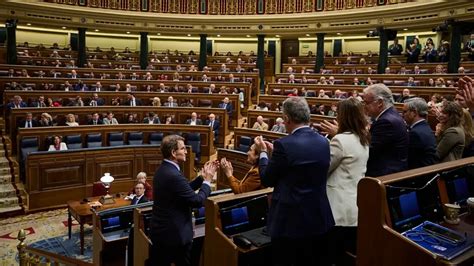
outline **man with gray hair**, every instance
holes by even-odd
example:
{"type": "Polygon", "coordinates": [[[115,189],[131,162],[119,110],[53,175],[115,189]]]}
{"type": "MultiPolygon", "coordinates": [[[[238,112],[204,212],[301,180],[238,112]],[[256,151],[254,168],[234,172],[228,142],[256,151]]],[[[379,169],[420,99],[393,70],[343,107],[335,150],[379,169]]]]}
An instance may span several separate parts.
{"type": "Polygon", "coordinates": [[[282,109],[288,136],[275,140],[273,144],[266,141],[260,136],[254,140],[260,151],[259,170],[262,185],[274,188],[268,217],[267,230],[272,242],[273,265],[328,265],[328,233],[335,224],[326,191],[327,176],[330,160],[329,141],[312,130],[308,125],[310,121],[310,110],[306,100],[302,97],[290,97],[283,102],[282,109]],[[272,156],[268,156],[271,152],[272,156]]]}
{"type": "Polygon", "coordinates": [[[408,168],[411,169],[422,167],[434,164],[438,162],[438,158],[436,148],[436,140],[433,132],[426,120],[428,113],[428,106],[425,100],[421,98],[413,98],[406,101],[403,108],[403,117],[408,126],[409,133],[408,156],[408,168]]]}
{"type": "Polygon", "coordinates": [[[408,135],[405,123],[402,118],[393,106],[394,101],[391,90],[383,83],[371,85],[364,89],[364,93],[363,97],[366,113],[373,121],[370,129],[371,135],[371,142],[369,150],[369,159],[368,159],[366,176],[375,177],[381,176],[402,171],[407,169],[408,145],[408,135]]]}
{"type": "Polygon", "coordinates": [[[286,129],[284,124],[284,120],[280,117],[278,117],[275,121],[275,123],[271,129],[272,132],[285,133],[286,133],[286,129]]]}

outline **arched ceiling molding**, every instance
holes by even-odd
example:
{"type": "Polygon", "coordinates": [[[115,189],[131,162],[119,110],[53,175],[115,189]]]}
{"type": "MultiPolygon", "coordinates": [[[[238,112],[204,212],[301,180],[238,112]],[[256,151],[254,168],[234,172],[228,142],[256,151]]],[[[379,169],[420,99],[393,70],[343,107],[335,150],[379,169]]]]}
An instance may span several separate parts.
{"type": "Polygon", "coordinates": [[[228,36],[242,36],[242,34],[263,34],[272,35],[276,34],[295,35],[320,32],[332,33],[341,32],[361,33],[379,26],[398,29],[408,27],[412,29],[426,29],[437,25],[450,18],[466,21],[474,21],[474,3],[470,1],[420,1],[358,9],[294,14],[264,15],[231,15],[227,16],[211,15],[180,15],[146,12],[136,12],[82,7],[40,2],[32,0],[23,1],[17,0],[0,0],[2,7],[0,11],[0,19],[16,18],[21,22],[28,22],[45,27],[51,27],[66,26],[70,28],[84,27],[90,29],[98,29],[102,31],[122,33],[127,30],[136,33],[143,31],[153,34],[157,32],[165,34],[203,33],[212,34],[224,34],[228,36]]]}

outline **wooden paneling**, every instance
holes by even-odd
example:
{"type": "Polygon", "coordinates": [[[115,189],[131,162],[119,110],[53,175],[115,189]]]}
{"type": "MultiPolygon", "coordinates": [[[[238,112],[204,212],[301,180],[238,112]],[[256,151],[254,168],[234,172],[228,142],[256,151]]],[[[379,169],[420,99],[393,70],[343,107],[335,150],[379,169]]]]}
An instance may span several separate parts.
{"type": "MultiPolygon", "coordinates": [[[[93,183],[99,180],[105,172],[110,172],[115,179],[111,187],[111,194],[119,192],[129,191],[135,181],[136,174],[141,171],[145,171],[151,177],[163,160],[159,146],[154,145],[136,147],[115,147],[108,149],[87,149],[56,152],[47,152],[31,153],[26,162],[26,179],[25,188],[28,195],[28,203],[29,211],[66,205],[67,200],[79,200],[86,197],[91,196],[93,183]],[[144,168],[143,165],[149,166],[144,168]]],[[[184,175],[191,179],[195,177],[194,166],[194,156],[188,147],[187,161],[181,165],[184,175]]]]}
{"type": "MultiPolygon", "coordinates": [[[[10,135],[15,142],[17,131],[17,122],[24,118],[26,112],[31,112],[34,117],[39,117],[43,112],[47,112],[58,120],[65,121],[65,115],[70,113],[78,115],[80,124],[87,124],[88,116],[97,111],[100,115],[110,111],[114,113],[117,120],[123,121],[127,114],[137,114],[137,119],[141,122],[148,112],[152,111],[160,117],[167,115],[174,115],[176,125],[163,125],[174,129],[179,130],[180,123],[183,127],[181,132],[186,132],[187,128],[185,124],[186,120],[190,118],[192,112],[198,113],[203,122],[207,119],[207,115],[211,113],[215,114],[217,120],[221,121],[221,126],[217,142],[219,144],[224,143],[225,136],[229,133],[228,124],[228,116],[226,110],[219,108],[201,108],[179,107],[174,108],[166,107],[130,107],[123,106],[119,107],[73,107],[51,108],[32,108],[12,109],[10,115],[7,117],[10,135]]],[[[131,124],[128,132],[137,131],[145,124],[131,124]],[[131,130],[134,126],[138,128],[131,130]]],[[[63,126],[62,130],[73,132],[78,129],[63,126]]],[[[120,125],[109,125],[110,129],[116,128],[118,131],[120,125]]],[[[93,126],[100,132],[101,128],[105,129],[108,127],[99,126],[93,126]]],[[[147,125],[152,127],[155,126],[158,131],[160,125],[147,125]]],[[[107,142],[103,133],[103,143],[107,142]]],[[[48,129],[55,130],[56,127],[49,127],[48,129]]],[[[200,139],[206,144],[205,139],[200,139]]]]}
{"type": "MultiPolygon", "coordinates": [[[[107,135],[113,132],[123,132],[126,139],[129,132],[144,132],[144,143],[149,143],[149,134],[155,132],[163,132],[165,135],[177,132],[190,133],[200,133],[201,141],[201,151],[202,159],[206,160],[210,155],[214,154],[214,146],[212,140],[212,129],[208,126],[172,125],[123,124],[125,125],[105,125],[70,127],[51,127],[46,131],[42,128],[24,128],[20,129],[17,135],[18,139],[16,147],[18,147],[17,154],[20,154],[19,143],[22,138],[30,137],[34,137],[38,138],[40,150],[46,150],[46,139],[53,135],[59,135],[64,136],[80,134],[83,142],[83,147],[85,147],[87,134],[96,133],[101,133],[103,146],[106,146],[107,140],[107,135]]],[[[152,154],[146,155],[145,153],[144,157],[130,158],[138,161],[140,168],[148,169],[154,169],[162,162],[152,154]]],[[[112,154],[107,157],[106,164],[99,166],[104,168],[119,167],[118,165],[109,165],[114,161],[109,159],[112,154]]],[[[70,157],[71,164],[82,159],[82,158],[70,157]]],[[[45,161],[47,164],[49,161],[45,161]]],[[[108,172],[104,170],[103,172],[108,172]]]]}

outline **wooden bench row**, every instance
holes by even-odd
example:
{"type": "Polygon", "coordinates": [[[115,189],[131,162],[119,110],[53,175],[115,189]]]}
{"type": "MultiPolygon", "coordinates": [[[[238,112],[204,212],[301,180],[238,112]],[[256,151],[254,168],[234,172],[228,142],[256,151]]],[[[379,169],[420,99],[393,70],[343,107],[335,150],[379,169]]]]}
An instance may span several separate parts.
{"type": "MultiPolygon", "coordinates": [[[[354,63],[352,64],[339,64],[335,65],[333,64],[325,65],[324,68],[327,74],[376,74],[378,65],[376,64],[362,64],[354,63]]],[[[444,72],[446,72],[447,67],[447,63],[418,63],[416,64],[389,64],[388,66],[392,74],[396,74],[400,72],[401,68],[405,68],[406,73],[414,73],[413,71],[415,66],[419,67],[421,74],[434,74],[438,65],[441,65],[444,72]]],[[[303,71],[306,73],[315,73],[315,64],[290,64],[283,64],[282,72],[289,72],[287,68],[291,67],[295,73],[300,73],[303,71]]],[[[464,67],[466,71],[474,71],[474,62],[462,62],[460,65],[464,67]]]]}
{"type": "Polygon", "coordinates": [[[159,124],[155,125],[143,124],[124,124],[120,125],[82,125],[77,127],[61,126],[48,128],[48,130],[39,127],[33,128],[19,128],[17,136],[17,154],[18,161],[20,161],[21,147],[21,140],[25,138],[37,138],[39,150],[48,150],[48,145],[52,144],[49,139],[55,135],[63,136],[63,142],[66,136],[77,135],[81,135],[82,147],[87,147],[87,135],[101,133],[101,139],[102,147],[109,147],[109,141],[108,138],[109,134],[118,132],[123,133],[123,137],[124,145],[127,145],[129,133],[138,132],[143,132],[143,145],[150,144],[150,134],[156,132],[161,133],[165,136],[171,134],[182,134],[186,139],[186,135],[192,133],[200,133],[200,152],[203,160],[208,159],[211,155],[215,153],[214,147],[212,130],[209,126],[201,125],[196,126],[175,124],[173,125],[167,125],[159,124]]]}
{"type": "MultiPolygon", "coordinates": [[[[206,82],[164,81],[125,80],[113,80],[90,79],[83,81],[90,91],[86,93],[94,93],[97,81],[101,83],[102,89],[99,95],[110,93],[120,95],[120,93],[126,93],[126,85],[130,84],[131,91],[137,93],[137,97],[142,98],[142,100],[155,97],[161,97],[165,94],[157,92],[160,83],[163,83],[169,92],[173,92],[177,89],[181,97],[192,99],[194,94],[205,94],[211,97],[217,96],[222,98],[232,95],[232,91],[237,88],[244,93],[244,100],[243,104],[245,108],[252,104],[251,95],[251,87],[249,83],[206,82]],[[218,94],[222,86],[226,87],[229,94],[218,94]],[[187,93],[187,84],[191,85],[194,91],[193,93],[187,93]],[[214,84],[216,88],[211,95],[209,93],[211,83],[214,84]],[[116,92],[117,84],[120,84],[120,91],[116,92]],[[147,90],[148,86],[153,86],[149,93],[147,90]],[[139,95],[144,97],[139,97],[139,95]]],[[[47,90],[63,91],[65,94],[66,82],[70,84],[72,88],[67,89],[72,98],[78,91],[74,91],[73,87],[77,84],[78,80],[74,80],[62,78],[16,78],[0,77],[0,87],[4,90],[13,90],[16,85],[20,84],[24,89],[29,90],[39,91],[43,93],[47,90]]]]}
{"type": "MultiPolygon", "coordinates": [[[[136,92],[134,94],[137,99],[141,99],[143,106],[152,106],[153,97],[157,97],[160,99],[162,107],[169,97],[172,96],[179,107],[183,103],[191,102],[194,107],[204,107],[217,108],[224,98],[224,97],[228,97],[233,109],[233,113],[229,118],[231,127],[237,126],[237,122],[241,115],[241,111],[239,99],[239,95],[233,94],[226,95],[216,94],[192,93],[153,93],[153,94],[146,92],[136,92]]],[[[92,99],[92,95],[96,92],[77,92],[49,91],[45,90],[41,91],[26,91],[9,90],[4,91],[3,102],[4,108],[12,100],[15,95],[20,96],[31,108],[40,96],[44,96],[45,99],[50,98],[54,101],[58,101],[61,102],[63,107],[72,106],[77,96],[80,96],[84,103],[84,106],[89,106],[92,99]]],[[[120,99],[123,104],[127,99],[127,92],[99,92],[99,98],[104,101],[104,106],[114,106],[113,101],[120,99]]]]}
{"type": "MultiPolygon", "coordinates": [[[[190,119],[192,112],[196,112],[204,124],[210,112],[216,115],[216,120],[220,120],[220,127],[219,134],[216,138],[216,143],[223,144],[225,136],[229,134],[228,117],[226,110],[219,108],[201,108],[179,107],[128,107],[123,106],[119,107],[88,107],[36,108],[30,108],[12,109],[9,116],[6,117],[7,131],[15,144],[18,131],[17,124],[24,119],[26,112],[31,112],[34,117],[39,117],[43,113],[47,113],[51,115],[58,125],[65,125],[66,115],[71,113],[77,116],[79,120],[78,124],[86,124],[93,112],[97,112],[103,116],[108,112],[114,113],[114,117],[119,121],[125,121],[129,114],[133,114],[139,122],[133,126],[144,125],[139,123],[148,115],[148,112],[153,112],[160,117],[169,116],[174,117],[174,123],[184,125],[186,120],[190,119]]],[[[49,130],[55,127],[48,127],[49,130]]],[[[165,125],[170,127],[173,125],[165,125]]],[[[72,127],[73,129],[77,127],[72,127]]]]}

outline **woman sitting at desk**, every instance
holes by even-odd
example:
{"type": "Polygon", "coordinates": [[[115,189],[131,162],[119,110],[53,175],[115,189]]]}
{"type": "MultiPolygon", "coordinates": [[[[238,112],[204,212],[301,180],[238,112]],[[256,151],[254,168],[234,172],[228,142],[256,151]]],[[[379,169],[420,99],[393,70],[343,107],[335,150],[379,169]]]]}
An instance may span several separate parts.
{"type": "Polygon", "coordinates": [[[53,144],[50,145],[48,151],[55,151],[68,150],[67,145],[63,142],[62,141],[62,137],[55,134],[53,144]]]}
{"type": "Polygon", "coordinates": [[[226,158],[222,158],[220,164],[224,172],[228,179],[229,184],[232,190],[236,194],[258,190],[264,188],[261,184],[258,167],[260,150],[258,148],[254,143],[247,153],[247,161],[253,165],[251,169],[247,173],[242,180],[239,180],[233,176],[233,168],[231,162],[226,160],[226,158]]]}

